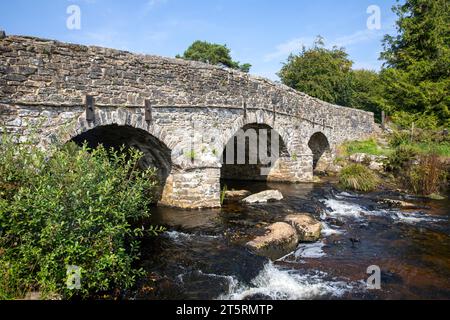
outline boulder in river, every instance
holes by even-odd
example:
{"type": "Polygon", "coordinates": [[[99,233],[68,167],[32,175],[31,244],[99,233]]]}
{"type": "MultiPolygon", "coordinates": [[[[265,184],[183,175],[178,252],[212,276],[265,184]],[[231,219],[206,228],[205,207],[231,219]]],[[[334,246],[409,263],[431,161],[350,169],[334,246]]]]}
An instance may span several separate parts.
{"type": "Polygon", "coordinates": [[[264,203],[274,201],[279,201],[283,199],[283,196],[280,191],[276,190],[267,190],[256,194],[254,194],[242,200],[245,203],[251,204],[256,203],[264,203]]]}
{"type": "Polygon", "coordinates": [[[247,190],[229,190],[225,192],[225,196],[224,199],[226,201],[234,202],[239,201],[251,195],[251,192],[247,190]]]}
{"type": "Polygon", "coordinates": [[[309,215],[307,214],[293,214],[286,216],[285,221],[290,224],[296,229],[298,236],[300,242],[313,242],[317,241],[320,237],[322,228],[322,225],[320,221],[318,221],[309,215]]]}
{"type": "Polygon", "coordinates": [[[249,248],[259,255],[267,257],[272,260],[276,260],[295,250],[298,243],[298,238],[296,230],[292,226],[287,223],[282,222],[278,222],[267,227],[265,235],[256,237],[255,239],[247,243],[247,247],[249,248]]]}

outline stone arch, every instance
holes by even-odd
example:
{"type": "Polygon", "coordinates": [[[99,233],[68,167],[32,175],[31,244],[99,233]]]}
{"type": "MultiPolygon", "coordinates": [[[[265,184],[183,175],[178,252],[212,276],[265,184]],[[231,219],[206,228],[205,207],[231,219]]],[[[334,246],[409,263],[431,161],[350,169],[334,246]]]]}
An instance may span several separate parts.
{"type": "Polygon", "coordinates": [[[269,125],[260,122],[244,123],[248,121],[238,121],[242,126],[237,128],[235,132],[229,139],[223,148],[221,158],[221,178],[229,180],[243,180],[264,181],[268,180],[273,167],[277,164],[280,158],[290,158],[288,149],[282,136],[274,129],[269,125]],[[278,139],[278,154],[273,154],[271,148],[273,138],[278,139]],[[260,147],[266,145],[267,158],[263,156],[263,151],[260,147]]]}
{"type": "Polygon", "coordinates": [[[313,171],[324,171],[330,163],[332,159],[331,150],[331,146],[329,141],[325,134],[321,132],[316,132],[309,138],[308,146],[312,153],[313,157],[313,171]]]}
{"type": "Polygon", "coordinates": [[[257,124],[262,126],[266,126],[276,131],[281,138],[285,145],[289,153],[293,153],[294,148],[290,144],[290,140],[285,128],[276,122],[273,126],[273,118],[272,113],[268,113],[261,110],[256,111],[258,112],[248,114],[247,117],[241,116],[234,120],[230,128],[226,130],[219,141],[221,143],[219,147],[223,150],[227,145],[229,141],[233,138],[238,131],[247,125],[253,124],[257,124]]]}
{"type": "Polygon", "coordinates": [[[86,143],[90,148],[95,148],[101,145],[108,149],[113,149],[119,152],[124,146],[125,150],[134,148],[142,152],[143,156],[140,160],[138,164],[141,169],[155,168],[159,184],[158,199],[161,199],[166,182],[172,170],[171,150],[161,141],[143,129],[138,129],[128,125],[122,125],[112,124],[97,126],[73,137],[70,141],[74,142],[79,145],[86,143]]]}
{"type": "Polygon", "coordinates": [[[90,147],[95,147],[101,144],[108,148],[112,148],[117,149],[123,145],[127,148],[135,148],[141,151],[144,155],[139,164],[141,168],[157,167],[157,176],[160,185],[158,198],[162,198],[161,197],[167,181],[169,180],[173,168],[172,155],[172,149],[176,142],[168,139],[165,131],[155,124],[148,124],[144,119],[139,109],[133,110],[122,108],[117,109],[107,108],[100,108],[96,110],[95,121],[87,121],[84,114],[78,117],[76,123],[72,126],[72,130],[63,129],[55,130],[48,138],[44,144],[50,143],[55,140],[62,144],[72,141],[80,145],[86,141],[90,147]]]}

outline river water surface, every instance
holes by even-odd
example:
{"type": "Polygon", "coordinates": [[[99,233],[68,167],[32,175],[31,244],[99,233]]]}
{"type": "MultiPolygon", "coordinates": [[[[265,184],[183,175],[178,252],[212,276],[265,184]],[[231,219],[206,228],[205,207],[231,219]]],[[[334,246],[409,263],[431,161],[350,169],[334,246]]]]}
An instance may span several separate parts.
{"type": "Polygon", "coordinates": [[[338,191],[332,184],[301,184],[295,185],[246,182],[227,182],[228,189],[244,189],[257,192],[269,189],[279,189],[285,197],[280,202],[248,206],[237,203],[225,204],[222,209],[186,211],[169,208],[154,208],[153,223],[166,226],[168,230],[162,236],[145,240],[141,265],[147,274],[139,283],[138,289],[129,294],[135,299],[450,299],[450,204],[448,200],[439,201],[406,199],[423,207],[413,210],[402,210],[380,203],[379,199],[398,199],[400,195],[388,192],[364,195],[338,191]],[[270,223],[281,221],[287,214],[308,212],[323,223],[322,240],[311,244],[300,244],[296,250],[278,261],[273,261],[254,255],[245,248],[245,243],[270,223]],[[366,283],[367,269],[371,264],[381,268],[381,290],[369,290],[366,283]]]}

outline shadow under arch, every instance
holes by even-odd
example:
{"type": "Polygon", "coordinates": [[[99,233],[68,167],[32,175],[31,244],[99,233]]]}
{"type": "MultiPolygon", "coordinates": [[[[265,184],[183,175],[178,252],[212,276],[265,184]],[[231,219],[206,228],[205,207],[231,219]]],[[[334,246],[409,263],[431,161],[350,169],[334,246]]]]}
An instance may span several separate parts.
{"type": "Polygon", "coordinates": [[[101,145],[108,149],[112,148],[117,151],[124,146],[125,150],[131,148],[137,149],[143,153],[143,157],[139,160],[139,166],[141,169],[156,168],[157,177],[159,182],[159,193],[157,198],[161,199],[162,194],[166,181],[172,170],[171,151],[163,142],[145,130],[132,127],[132,126],[112,124],[110,125],[98,126],[82,133],[74,137],[70,140],[80,146],[86,143],[89,148],[95,148],[101,145]]]}
{"type": "Polygon", "coordinates": [[[313,155],[313,170],[317,172],[318,171],[324,171],[328,165],[331,158],[331,148],[328,140],[326,136],[321,132],[315,132],[311,137],[308,143],[308,147],[309,147],[313,155]]]}
{"type": "Polygon", "coordinates": [[[287,147],[280,134],[267,124],[257,123],[251,123],[243,126],[229,140],[225,146],[221,158],[221,180],[228,180],[255,181],[267,181],[270,169],[280,157],[290,157],[287,147]],[[278,154],[272,154],[271,145],[272,147],[272,140],[275,135],[278,139],[278,154]],[[267,157],[270,158],[270,162],[260,156],[264,154],[260,148],[260,144],[266,144],[267,157]],[[238,135],[244,133],[245,140],[239,140],[238,135]],[[245,145],[239,146],[239,141],[245,141],[245,145]],[[266,142],[262,141],[265,136],[267,137],[266,142]],[[267,175],[262,172],[267,170],[267,175]],[[256,136],[256,142],[252,137],[256,136]],[[240,154],[240,162],[238,160],[240,154]],[[229,154],[231,151],[231,157],[229,154]]]}

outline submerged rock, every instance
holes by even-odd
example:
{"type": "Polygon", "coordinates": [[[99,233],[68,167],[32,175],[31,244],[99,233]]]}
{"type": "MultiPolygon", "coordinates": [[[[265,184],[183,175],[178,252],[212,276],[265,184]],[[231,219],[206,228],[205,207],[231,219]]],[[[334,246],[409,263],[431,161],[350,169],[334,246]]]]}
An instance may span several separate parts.
{"type": "Polygon", "coordinates": [[[279,201],[283,199],[283,196],[280,191],[276,190],[267,190],[256,194],[254,194],[242,200],[245,203],[251,204],[256,203],[264,203],[272,201],[279,201]]]}
{"type": "Polygon", "coordinates": [[[291,225],[296,229],[298,236],[300,242],[313,242],[317,241],[320,237],[322,228],[322,224],[311,216],[307,214],[293,214],[286,216],[285,221],[291,225]]]}
{"type": "Polygon", "coordinates": [[[295,250],[298,243],[298,236],[296,230],[292,226],[287,223],[282,222],[278,222],[267,227],[265,235],[258,237],[247,243],[247,247],[254,251],[255,253],[269,258],[272,260],[276,260],[295,250]]]}
{"type": "Polygon", "coordinates": [[[247,190],[228,190],[230,191],[226,191],[225,194],[224,200],[232,202],[239,201],[251,195],[251,192],[247,190]]]}
{"type": "Polygon", "coordinates": [[[381,202],[389,205],[390,206],[399,208],[407,210],[422,209],[427,209],[427,207],[404,201],[399,200],[383,199],[381,202]]]}

